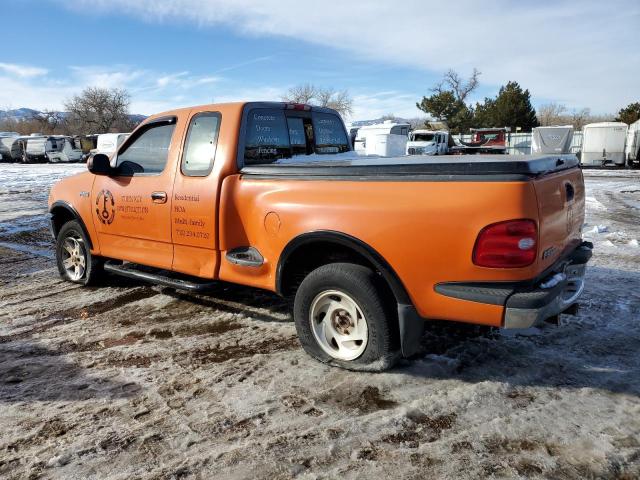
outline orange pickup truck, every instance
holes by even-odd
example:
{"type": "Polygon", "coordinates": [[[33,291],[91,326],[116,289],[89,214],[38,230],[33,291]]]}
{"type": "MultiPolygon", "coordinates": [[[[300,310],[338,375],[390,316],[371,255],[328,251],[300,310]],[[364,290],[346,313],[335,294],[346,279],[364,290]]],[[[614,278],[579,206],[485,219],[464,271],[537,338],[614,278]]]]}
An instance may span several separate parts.
{"type": "Polygon", "coordinates": [[[584,285],[585,266],[591,255],[591,245],[581,240],[585,197],[582,173],[575,156],[459,156],[379,158],[354,156],[343,122],[334,110],[304,105],[258,102],[209,105],[175,110],[150,117],[134,131],[111,158],[98,154],[88,163],[88,171],[60,181],[51,190],[49,204],[59,272],[64,279],[87,285],[103,271],[191,291],[207,290],[214,282],[225,281],[273,291],[292,300],[295,324],[303,349],[320,361],[350,369],[379,370],[390,367],[401,354],[408,357],[417,351],[425,320],[449,320],[509,328],[525,328],[574,309],[584,285]]]}

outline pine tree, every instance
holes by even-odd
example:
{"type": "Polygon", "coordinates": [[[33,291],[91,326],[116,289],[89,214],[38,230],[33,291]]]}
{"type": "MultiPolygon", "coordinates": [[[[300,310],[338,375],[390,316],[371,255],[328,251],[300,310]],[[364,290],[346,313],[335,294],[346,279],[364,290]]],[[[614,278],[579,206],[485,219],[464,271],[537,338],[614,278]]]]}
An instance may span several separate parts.
{"type": "Polygon", "coordinates": [[[531,104],[529,90],[524,90],[516,81],[509,81],[505,86],[501,87],[497,96],[495,99],[486,98],[483,104],[477,104],[475,110],[474,125],[477,127],[510,127],[514,132],[517,126],[524,132],[531,131],[532,128],[539,125],[536,115],[536,113],[531,104]]]}

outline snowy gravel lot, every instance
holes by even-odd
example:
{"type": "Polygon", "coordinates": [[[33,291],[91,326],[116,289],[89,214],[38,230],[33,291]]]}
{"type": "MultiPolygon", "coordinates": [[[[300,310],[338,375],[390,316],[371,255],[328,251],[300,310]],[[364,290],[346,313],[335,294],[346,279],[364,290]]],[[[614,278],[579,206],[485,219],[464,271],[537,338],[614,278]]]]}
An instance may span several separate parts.
{"type": "Polygon", "coordinates": [[[636,479],[640,473],[640,171],[586,171],[587,205],[585,236],[597,245],[579,315],[562,317],[562,324],[510,334],[442,323],[431,325],[423,340],[424,353],[384,374],[352,373],[324,366],[308,358],[299,348],[286,306],[276,295],[224,284],[209,295],[193,295],[110,277],[100,288],[82,288],[59,280],[52,259],[52,247],[46,224],[46,199],[51,182],[86,168],[82,165],[26,166],[0,164],[0,478],[245,478],[252,479],[297,478],[591,478],[636,479]]]}

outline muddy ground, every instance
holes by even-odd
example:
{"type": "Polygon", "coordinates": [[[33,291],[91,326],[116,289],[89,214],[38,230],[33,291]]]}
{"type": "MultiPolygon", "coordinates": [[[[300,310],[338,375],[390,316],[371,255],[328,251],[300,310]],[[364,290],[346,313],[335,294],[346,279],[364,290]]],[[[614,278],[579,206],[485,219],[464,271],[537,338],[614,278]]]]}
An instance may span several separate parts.
{"type": "Polygon", "coordinates": [[[209,295],[192,295],[109,276],[101,287],[84,288],[60,281],[53,263],[45,216],[48,185],[59,177],[78,171],[82,166],[0,166],[0,478],[252,478],[596,478],[629,479],[640,477],[640,172],[587,172],[588,215],[584,234],[597,244],[579,316],[563,316],[561,326],[507,333],[439,323],[430,325],[423,339],[423,353],[384,374],[351,373],[319,364],[300,351],[285,303],[279,297],[264,292],[223,284],[209,295]]]}

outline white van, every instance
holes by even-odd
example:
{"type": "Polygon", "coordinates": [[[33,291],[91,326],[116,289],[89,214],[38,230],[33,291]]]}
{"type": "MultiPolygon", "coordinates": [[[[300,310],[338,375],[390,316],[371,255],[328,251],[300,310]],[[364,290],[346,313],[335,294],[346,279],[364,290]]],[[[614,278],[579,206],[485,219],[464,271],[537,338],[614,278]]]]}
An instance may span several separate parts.
{"type": "Polygon", "coordinates": [[[621,166],[625,164],[625,145],[628,128],[627,124],[618,122],[603,122],[585,125],[583,128],[583,139],[581,157],[581,164],[589,166],[603,166],[610,163],[621,166]]]}
{"type": "Polygon", "coordinates": [[[354,146],[354,150],[360,155],[374,155],[388,157],[405,155],[410,125],[407,123],[396,123],[390,120],[388,120],[383,123],[364,126],[358,129],[354,146]]]}

